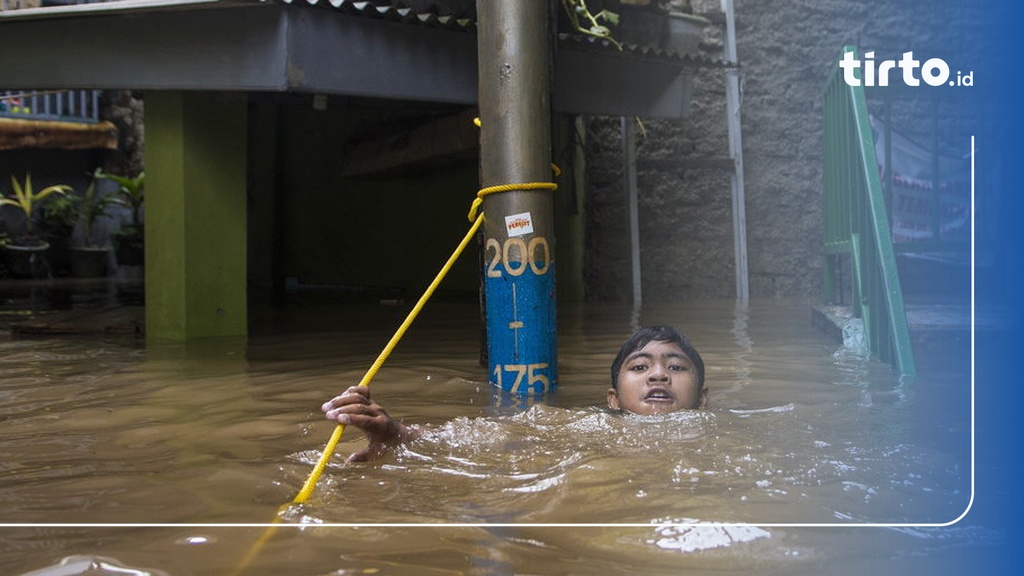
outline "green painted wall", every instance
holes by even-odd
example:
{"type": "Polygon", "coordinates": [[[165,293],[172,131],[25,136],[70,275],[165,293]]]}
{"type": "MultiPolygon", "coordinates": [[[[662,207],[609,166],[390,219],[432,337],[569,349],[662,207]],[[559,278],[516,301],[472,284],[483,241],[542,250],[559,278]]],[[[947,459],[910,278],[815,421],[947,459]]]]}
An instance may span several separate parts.
{"type": "Polygon", "coordinates": [[[147,169],[146,226],[146,339],[178,341],[209,337],[244,336],[248,329],[246,264],[247,100],[246,96],[209,93],[155,92],[146,94],[146,165],[147,169]]]}

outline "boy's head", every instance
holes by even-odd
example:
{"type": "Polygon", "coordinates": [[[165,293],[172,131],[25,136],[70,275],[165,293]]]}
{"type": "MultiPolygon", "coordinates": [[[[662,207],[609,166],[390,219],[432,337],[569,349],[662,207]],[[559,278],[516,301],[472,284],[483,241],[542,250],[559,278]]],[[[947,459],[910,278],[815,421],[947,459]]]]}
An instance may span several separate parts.
{"type": "Polygon", "coordinates": [[[704,364],[700,355],[687,338],[670,326],[652,326],[639,329],[624,342],[611,366],[612,386],[607,393],[609,407],[616,410],[623,410],[639,414],[659,414],[685,409],[705,408],[707,400],[707,391],[704,385],[704,364]]]}

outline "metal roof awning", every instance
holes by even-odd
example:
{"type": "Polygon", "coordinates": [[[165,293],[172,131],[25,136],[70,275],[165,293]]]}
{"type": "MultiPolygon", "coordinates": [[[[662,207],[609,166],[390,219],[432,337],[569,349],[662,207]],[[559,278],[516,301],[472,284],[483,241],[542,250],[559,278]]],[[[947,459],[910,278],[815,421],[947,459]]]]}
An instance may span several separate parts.
{"type": "MultiPolygon", "coordinates": [[[[110,2],[0,12],[0,33],[6,45],[32,47],[0,60],[0,82],[6,90],[64,88],[286,92],[339,95],[471,105],[477,102],[477,63],[475,27],[471,21],[346,0],[125,0],[110,2]]],[[[566,113],[681,118],[688,112],[692,71],[709,61],[630,47],[622,51],[603,43],[562,36],[554,55],[553,106],[566,113]]]]}

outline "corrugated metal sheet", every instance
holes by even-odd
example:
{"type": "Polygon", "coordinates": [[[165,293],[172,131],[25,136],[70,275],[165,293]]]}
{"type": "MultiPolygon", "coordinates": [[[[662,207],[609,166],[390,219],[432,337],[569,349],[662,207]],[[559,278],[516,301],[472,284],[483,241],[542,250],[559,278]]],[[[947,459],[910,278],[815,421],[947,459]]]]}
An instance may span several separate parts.
{"type": "MultiPolygon", "coordinates": [[[[463,32],[474,32],[476,25],[476,8],[474,0],[113,0],[101,1],[7,11],[0,12],[0,18],[5,19],[51,17],[115,11],[192,10],[215,5],[280,4],[338,11],[351,15],[463,32]]],[[[558,34],[559,43],[594,51],[628,55],[648,59],[675,61],[691,66],[724,66],[723,61],[710,58],[702,54],[678,54],[657,46],[623,43],[621,51],[609,41],[582,34],[563,33],[558,34]]]]}
{"type": "Polygon", "coordinates": [[[392,1],[386,0],[261,0],[296,5],[302,5],[339,10],[351,14],[385,19],[412,24],[434,26],[466,31],[475,28],[475,3],[458,0],[449,1],[427,0],[392,1]]]}
{"type": "Polygon", "coordinates": [[[475,2],[463,0],[156,0],[101,0],[96,1],[6,10],[0,10],[0,19],[21,19],[51,17],[120,11],[185,10],[214,5],[235,5],[271,3],[337,10],[349,14],[384,19],[412,24],[442,27],[457,30],[467,30],[475,27],[475,2]]]}
{"type": "MultiPolygon", "coordinates": [[[[300,5],[339,10],[350,14],[390,20],[412,24],[434,26],[463,31],[475,31],[476,23],[475,1],[469,0],[260,0],[267,2],[279,2],[291,5],[300,5]]],[[[723,66],[724,62],[712,59],[703,54],[680,54],[665,49],[659,46],[622,43],[621,50],[610,41],[583,34],[563,33],[558,34],[558,42],[600,52],[631,55],[636,57],[680,61],[695,66],[723,66]]]]}
{"type": "MultiPolygon", "coordinates": [[[[17,59],[0,59],[0,76],[7,89],[70,89],[202,90],[310,93],[471,105],[477,102],[476,27],[472,12],[458,12],[459,5],[436,0],[308,0],[124,0],[112,2],[0,12],[0,36],[13,46],[29,46],[46,37],[47,51],[23,50],[17,59]],[[102,24],[103,34],[97,34],[96,23],[102,24]],[[443,14],[445,6],[457,9],[443,14]]],[[[553,104],[560,112],[676,118],[686,117],[694,68],[720,65],[705,56],[680,56],[652,46],[624,45],[622,50],[608,41],[584,35],[561,34],[554,51],[553,104]]]]}
{"type": "Polygon", "coordinates": [[[611,42],[588,35],[563,33],[558,35],[559,44],[563,46],[569,46],[583,50],[612,54],[617,54],[684,64],[688,67],[728,67],[722,59],[713,59],[702,53],[698,54],[681,54],[664,49],[660,47],[650,45],[622,44],[622,51],[618,50],[611,42]]]}
{"type": "MultiPolygon", "coordinates": [[[[475,31],[476,23],[475,2],[468,0],[278,0],[260,0],[267,2],[279,2],[292,5],[302,5],[339,10],[350,14],[396,21],[411,24],[433,26],[462,31],[475,31]]],[[[722,67],[726,64],[720,59],[713,59],[703,54],[681,54],[653,45],[643,45],[632,43],[621,43],[621,50],[609,41],[586,34],[558,33],[558,43],[597,52],[679,62],[694,67],[722,67]]]]}

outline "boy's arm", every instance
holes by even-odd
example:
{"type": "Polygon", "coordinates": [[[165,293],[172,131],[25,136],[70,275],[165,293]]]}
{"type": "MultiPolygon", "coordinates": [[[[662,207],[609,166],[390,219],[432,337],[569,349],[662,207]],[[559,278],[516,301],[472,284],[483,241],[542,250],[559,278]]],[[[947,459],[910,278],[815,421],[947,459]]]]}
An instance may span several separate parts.
{"type": "Polygon", "coordinates": [[[419,428],[405,425],[391,418],[384,409],[371,398],[369,388],[365,386],[353,386],[340,395],[324,403],[322,409],[327,419],[348,426],[354,426],[362,430],[367,435],[368,443],[366,448],[354,453],[349,457],[348,461],[367,461],[379,457],[391,447],[416,439],[424,433],[419,428]]]}

